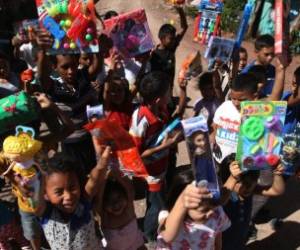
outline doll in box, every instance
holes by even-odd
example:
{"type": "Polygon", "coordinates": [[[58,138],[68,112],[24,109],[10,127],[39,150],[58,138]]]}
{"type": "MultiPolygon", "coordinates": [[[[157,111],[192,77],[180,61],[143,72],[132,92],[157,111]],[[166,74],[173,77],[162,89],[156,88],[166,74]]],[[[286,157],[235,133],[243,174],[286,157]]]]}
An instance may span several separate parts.
{"type": "Polygon", "coordinates": [[[41,170],[38,164],[34,161],[34,157],[41,148],[43,144],[39,141],[34,139],[34,130],[31,128],[20,126],[16,126],[16,136],[9,136],[4,140],[3,145],[3,154],[5,158],[9,159],[11,163],[7,170],[2,174],[4,176],[8,174],[12,171],[14,175],[20,179],[20,184],[26,186],[32,191],[33,195],[30,197],[24,197],[22,193],[17,186],[13,184],[13,191],[16,196],[18,200],[19,209],[25,212],[31,213],[35,212],[38,207],[39,203],[40,194],[41,174],[41,170]]]}

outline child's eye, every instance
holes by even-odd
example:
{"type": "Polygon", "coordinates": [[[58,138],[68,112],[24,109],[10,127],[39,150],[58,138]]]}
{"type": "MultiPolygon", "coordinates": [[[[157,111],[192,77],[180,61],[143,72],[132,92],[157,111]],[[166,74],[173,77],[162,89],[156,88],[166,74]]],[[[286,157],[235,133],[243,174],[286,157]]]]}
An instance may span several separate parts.
{"type": "Polygon", "coordinates": [[[62,195],[63,194],[63,190],[62,189],[58,189],[53,192],[58,196],[62,195]]]}

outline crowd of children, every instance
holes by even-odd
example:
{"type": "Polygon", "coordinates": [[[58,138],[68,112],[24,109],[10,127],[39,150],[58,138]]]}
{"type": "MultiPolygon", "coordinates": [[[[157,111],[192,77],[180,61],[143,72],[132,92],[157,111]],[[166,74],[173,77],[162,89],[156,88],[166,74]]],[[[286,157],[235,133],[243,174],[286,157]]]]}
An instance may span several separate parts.
{"type": "MultiPolygon", "coordinates": [[[[287,100],[288,109],[283,130],[287,134],[293,132],[300,121],[300,89],[300,68],[295,69],[291,91],[284,93],[286,68],[278,58],[274,58],[274,38],[269,35],[261,35],[255,41],[256,60],[248,64],[247,49],[239,48],[239,57],[231,59],[230,66],[216,60],[214,70],[204,72],[198,77],[199,98],[194,107],[194,116],[202,115],[207,118],[211,145],[219,179],[221,194],[218,200],[212,199],[212,195],[205,186],[197,186],[191,166],[186,169],[176,168],[176,145],[184,139],[180,131],[166,135],[160,144],[153,143],[166,126],[176,118],[183,118],[187,94],[187,79],[181,79],[176,87],[180,88],[179,104],[173,97],[173,85],[177,82],[175,74],[176,51],[188,27],[185,13],[181,7],[176,7],[180,20],[182,30],[178,33],[172,24],[162,24],[158,35],[160,42],[153,50],[131,59],[123,58],[114,48],[112,40],[104,34],[99,34],[100,53],[73,55],[67,54],[47,55],[46,51],[55,41],[46,30],[37,30],[28,41],[23,41],[17,36],[12,38],[13,51],[0,50],[0,99],[24,90],[37,100],[41,113],[39,118],[26,125],[34,128],[38,139],[44,143],[39,161],[42,177],[38,207],[32,210],[20,206],[24,200],[33,196],[32,189],[21,181],[19,176],[9,173],[1,180],[1,189],[6,185],[14,185],[23,196],[18,196],[19,212],[0,199],[0,249],[51,249],[60,250],[99,249],[122,250],[147,249],[212,249],[239,250],[244,249],[252,229],[254,217],[270,197],[282,195],[285,190],[285,183],[289,176],[284,176],[284,167],[279,163],[273,170],[259,171],[242,171],[235,157],[237,150],[239,129],[241,121],[241,102],[259,100],[274,101],[287,100]],[[97,117],[87,120],[86,107],[102,104],[103,115],[107,121],[118,124],[130,134],[147,171],[147,176],[127,176],[119,168],[109,167],[115,154],[113,142],[100,144],[94,134],[87,131],[84,127],[88,122],[95,121],[97,117]],[[143,223],[137,222],[134,204],[137,192],[146,198],[146,210],[143,223]],[[12,63],[21,60],[28,65],[22,71],[29,69],[33,71],[34,83],[20,80],[20,73],[12,63]],[[45,126],[49,132],[43,133],[45,126]],[[234,76],[233,68],[238,69],[234,76]]],[[[1,176],[12,162],[1,154],[0,161],[1,176]]],[[[115,11],[108,11],[103,18],[108,19],[118,15],[115,11]]],[[[1,144],[14,130],[0,134],[1,144]]],[[[298,165],[294,166],[296,172],[298,165]]]]}

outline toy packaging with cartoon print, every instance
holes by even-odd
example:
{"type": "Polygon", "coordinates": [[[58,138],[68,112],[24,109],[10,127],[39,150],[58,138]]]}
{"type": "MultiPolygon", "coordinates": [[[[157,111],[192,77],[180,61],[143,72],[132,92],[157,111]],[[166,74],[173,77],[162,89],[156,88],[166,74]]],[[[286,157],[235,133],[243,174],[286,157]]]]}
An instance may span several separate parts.
{"type": "Polygon", "coordinates": [[[201,115],[181,121],[183,128],[188,150],[194,173],[196,182],[198,186],[206,186],[211,193],[212,193],[214,198],[217,199],[219,198],[220,194],[217,175],[216,174],[216,170],[210,146],[208,129],[207,122],[206,118],[201,115]]]}
{"type": "Polygon", "coordinates": [[[123,56],[128,58],[136,56],[152,50],[154,46],[150,29],[147,20],[146,14],[144,9],[139,9],[134,11],[127,13],[122,14],[104,21],[105,29],[106,34],[112,39],[115,47],[123,56]]]}
{"type": "Polygon", "coordinates": [[[280,161],[280,153],[282,141],[282,132],[286,113],[287,103],[283,101],[246,101],[241,103],[241,123],[239,133],[237,154],[236,159],[240,164],[242,170],[262,170],[276,167],[280,161]]]}
{"type": "Polygon", "coordinates": [[[93,0],[36,0],[40,26],[50,32],[54,39],[54,43],[52,48],[48,50],[48,54],[77,54],[81,52],[91,53],[95,53],[99,51],[97,35],[97,30],[95,22],[95,13],[93,0]]]}

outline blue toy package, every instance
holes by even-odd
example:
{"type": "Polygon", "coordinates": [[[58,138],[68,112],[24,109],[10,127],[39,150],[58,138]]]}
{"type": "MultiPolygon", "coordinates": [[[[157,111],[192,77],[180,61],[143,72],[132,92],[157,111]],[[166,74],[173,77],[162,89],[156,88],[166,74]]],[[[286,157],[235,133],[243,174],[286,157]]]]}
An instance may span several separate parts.
{"type": "Polygon", "coordinates": [[[196,182],[198,186],[206,186],[212,194],[214,199],[218,199],[220,196],[220,192],[216,170],[209,141],[209,135],[208,130],[207,121],[205,117],[201,115],[194,117],[181,121],[185,136],[190,159],[194,173],[196,182]]]}
{"type": "Polygon", "coordinates": [[[237,35],[236,40],[236,48],[240,48],[245,35],[246,31],[248,27],[249,20],[253,9],[253,4],[251,3],[247,3],[245,6],[242,19],[241,22],[237,35]]]}
{"type": "Polygon", "coordinates": [[[300,161],[300,124],[298,123],[296,127],[294,132],[289,134],[285,134],[283,138],[282,148],[280,154],[281,161],[284,167],[284,174],[290,176],[295,175],[296,171],[296,169],[299,165],[300,161]]]}
{"type": "Polygon", "coordinates": [[[209,60],[214,60],[217,58],[218,58],[223,62],[225,63],[229,61],[232,55],[235,43],[235,41],[231,39],[223,38],[215,36],[212,36],[208,44],[204,57],[209,60]]]}
{"type": "Polygon", "coordinates": [[[241,123],[239,132],[238,145],[236,159],[240,164],[243,171],[248,170],[261,170],[273,168],[276,168],[280,161],[280,157],[279,155],[281,150],[283,123],[284,125],[287,103],[284,101],[246,101],[241,103],[241,123]]]}
{"type": "Polygon", "coordinates": [[[176,129],[181,125],[180,120],[181,119],[177,118],[167,126],[159,135],[153,144],[153,146],[157,146],[163,141],[165,137],[176,129]]]}

